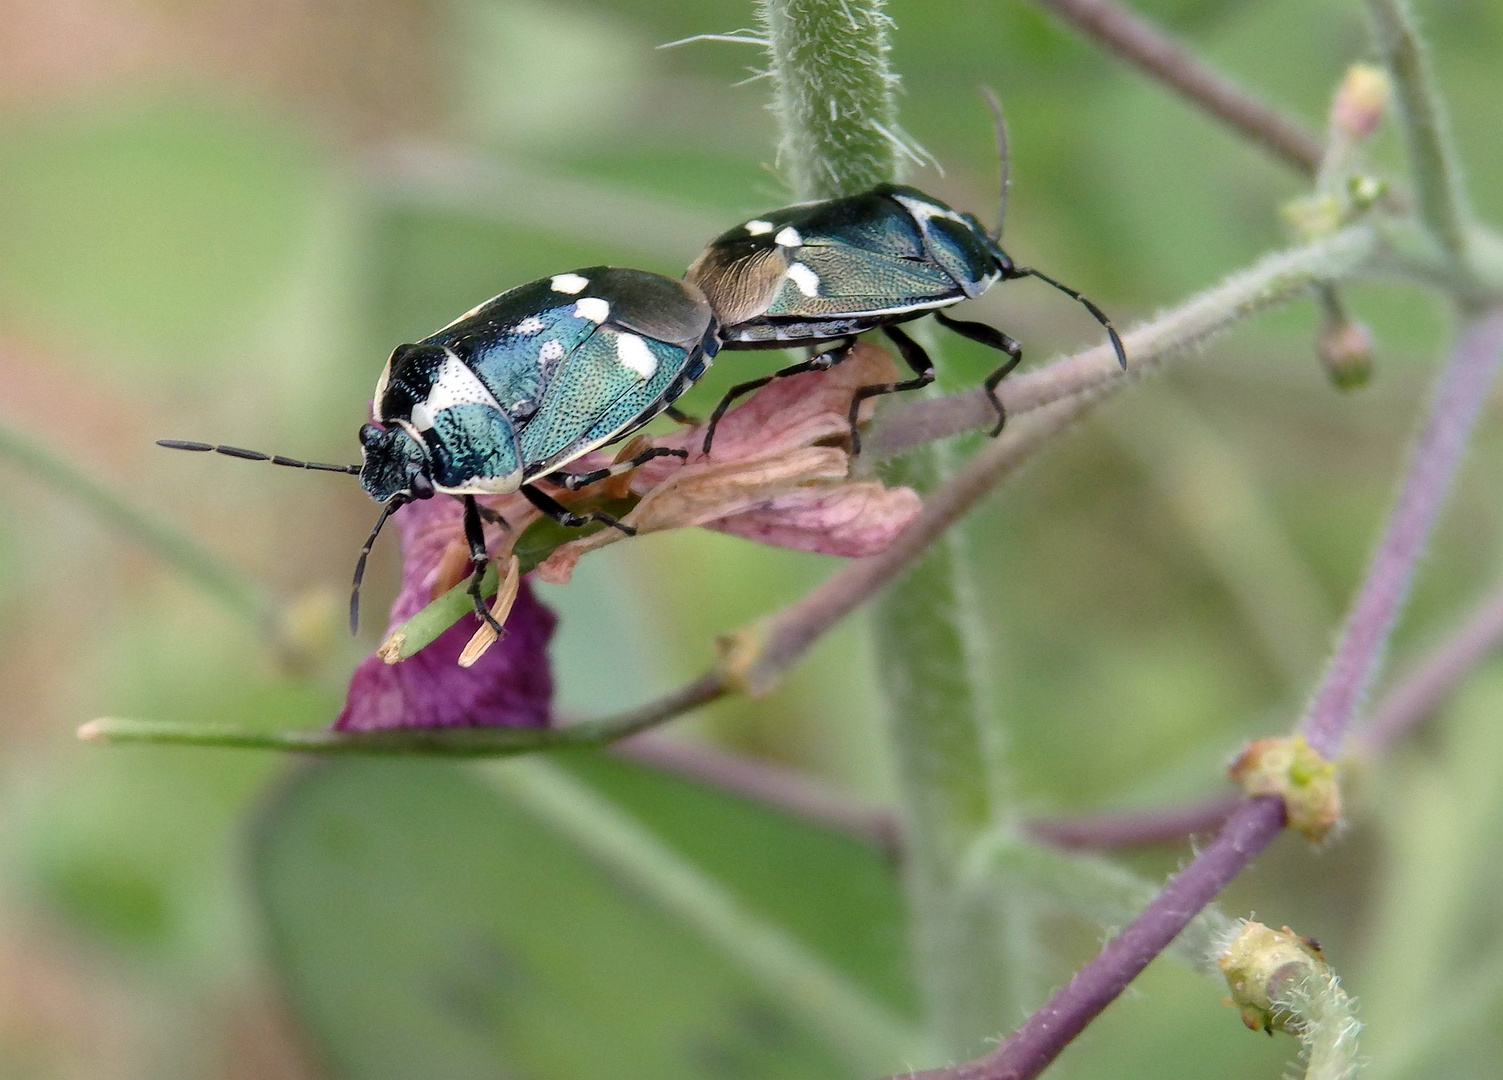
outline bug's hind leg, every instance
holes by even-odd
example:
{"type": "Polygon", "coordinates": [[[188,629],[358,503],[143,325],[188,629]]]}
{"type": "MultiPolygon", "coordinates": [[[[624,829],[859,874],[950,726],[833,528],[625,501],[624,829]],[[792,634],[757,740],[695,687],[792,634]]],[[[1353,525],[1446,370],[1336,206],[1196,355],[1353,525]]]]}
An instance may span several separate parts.
{"type": "Polygon", "coordinates": [[[697,426],[700,422],[699,418],[686,413],[679,409],[673,405],[669,405],[663,409],[663,413],[679,424],[691,427],[697,426]]]}
{"type": "Polygon", "coordinates": [[[575,491],[585,486],[632,470],[658,457],[671,456],[686,460],[688,456],[688,450],[674,448],[654,447],[643,451],[631,458],[614,464],[608,467],[581,474],[558,472],[548,475],[546,479],[570,491],[575,491]]]}
{"type": "Polygon", "coordinates": [[[520,489],[525,498],[535,507],[561,525],[572,528],[582,527],[594,521],[598,521],[619,530],[628,536],[636,536],[636,529],[601,511],[592,510],[583,515],[575,513],[544,492],[528,483],[520,489]]]}
{"type": "Polygon", "coordinates": [[[500,624],[491,613],[481,594],[481,582],[490,559],[487,552],[483,528],[481,507],[472,495],[467,495],[463,497],[464,509],[464,531],[468,545],[472,569],[468,589],[476,615],[482,622],[499,635],[503,632],[500,624]]]}
{"type": "Polygon", "coordinates": [[[1021,345],[1008,335],[984,323],[953,319],[940,311],[935,311],[936,320],[948,328],[975,342],[997,350],[1007,355],[1008,360],[988,375],[983,384],[986,395],[998,414],[998,420],[989,434],[994,437],[1000,434],[1006,422],[1005,409],[995,390],[1001,381],[1016,368],[1022,359],[1021,345]]]}
{"type": "Polygon", "coordinates": [[[887,325],[882,328],[916,376],[912,379],[891,383],[870,385],[861,388],[853,395],[848,416],[852,457],[859,456],[861,448],[858,420],[860,405],[867,399],[888,394],[923,388],[931,384],[935,378],[935,370],[931,359],[923,348],[896,325],[887,325]]]}
{"type": "Polygon", "coordinates": [[[827,370],[844,360],[857,341],[855,337],[848,337],[808,360],[785,368],[766,376],[735,385],[725,395],[712,412],[701,450],[705,455],[709,455],[717,426],[731,405],[739,398],[777,379],[807,372],[827,370]]]}

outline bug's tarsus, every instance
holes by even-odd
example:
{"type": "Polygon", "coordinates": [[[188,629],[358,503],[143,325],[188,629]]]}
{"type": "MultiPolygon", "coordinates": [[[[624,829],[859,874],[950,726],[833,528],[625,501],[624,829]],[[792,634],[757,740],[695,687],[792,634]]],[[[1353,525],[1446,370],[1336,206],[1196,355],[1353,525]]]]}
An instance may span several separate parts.
{"type": "Polygon", "coordinates": [[[994,225],[987,235],[994,242],[999,242],[1004,227],[1010,186],[1010,160],[1008,136],[1005,118],[999,98],[989,86],[982,85],[977,89],[992,115],[999,168],[999,194],[997,212],[994,225]]]}
{"type": "Polygon", "coordinates": [[[490,611],[481,593],[481,584],[486,569],[490,561],[485,540],[480,506],[472,494],[463,497],[464,510],[463,525],[472,567],[467,590],[477,618],[499,636],[503,634],[503,628],[490,611]]]}
{"type": "Polygon", "coordinates": [[[360,475],[361,465],[345,465],[307,461],[226,445],[218,445],[186,440],[162,439],[155,441],[157,445],[165,448],[197,452],[212,452],[238,459],[256,461],[268,461],[277,465],[319,471],[326,471],[352,475],[360,475]]]}
{"type": "Polygon", "coordinates": [[[1128,366],[1124,344],[1118,332],[1105,312],[1092,301],[1076,290],[1031,267],[1014,267],[1006,276],[1010,279],[1033,277],[1043,281],[1081,303],[1107,331],[1121,369],[1126,371],[1128,366]]]}
{"type": "Polygon", "coordinates": [[[359,594],[368,558],[377,538],[389,517],[409,500],[406,496],[400,494],[395,496],[384,505],[358,557],[353,578],[349,612],[350,630],[352,635],[358,634],[359,611],[359,594]]]}
{"type": "Polygon", "coordinates": [[[789,366],[771,374],[735,385],[723,397],[712,412],[702,445],[702,454],[709,455],[717,427],[726,412],[737,399],[758,389],[777,379],[812,371],[828,370],[844,360],[856,343],[856,337],[850,335],[840,340],[833,347],[823,350],[811,359],[789,366]]]}
{"type": "Polygon", "coordinates": [[[628,536],[634,536],[638,533],[635,528],[622,522],[611,515],[598,510],[592,510],[583,515],[575,513],[544,492],[531,484],[521,486],[521,493],[538,509],[561,525],[571,528],[579,528],[596,521],[617,529],[628,536]]]}
{"type": "Polygon", "coordinates": [[[631,471],[644,464],[659,457],[671,456],[686,460],[689,455],[686,449],[654,447],[645,450],[631,458],[591,472],[578,474],[561,472],[550,474],[546,479],[568,490],[573,491],[608,478],[631,471]]]}
{"type": "Polygon", "coordinates": [[[858,426],[859,409],[862,402],[874,397],[917,389],[930,385],[936,377],[932,361],[924,349],[896,325],[890,324],[882,327],[883,333],[894,343],[903,359],[915,374],[915,378],[891,383],[869,385],[861,388],[853,395],[848,416],[852,457],[859,456],[862,449],[858,426]]]}
{"type": "Polygon", "coordinates": [[[986,395],[998,414],[998,419],[989,434],[994,437],[1000,434],[1006,422],[1005,408],[996,392],[997,385],[1018,366],[1022,357],[1021,344],[1003,332],[985,323],[954,319],[941,311],[935,311],[936,320],[948,328],[971,340],[1004,353],[1009,358],[986,377],[983,384],[986,395]]]}

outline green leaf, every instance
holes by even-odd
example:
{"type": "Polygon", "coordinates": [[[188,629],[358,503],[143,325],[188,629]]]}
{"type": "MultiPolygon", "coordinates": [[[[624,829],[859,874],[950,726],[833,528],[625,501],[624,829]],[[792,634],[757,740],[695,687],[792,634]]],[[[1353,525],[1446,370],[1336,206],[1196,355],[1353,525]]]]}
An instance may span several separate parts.
{"type": "MultiPolygon", "coordinates": [[[[856,1074],[766,987],[619,875],[603,867],[474,771],[444,763],[360,761],[313,768],[296,775],[269,809],[255,840],[255,878],[277,969],[297,1013],[337,1075],[353,1080],[519,1076],[549,1078],[833,1077],[856,1074]]],[[[911,1007],[900,899],[881,857],[869,849],[704,788],[604,756],[552,758],[733,897],[743,910],[771,922],[834,971],[885,1004],[911,1007]]]]}

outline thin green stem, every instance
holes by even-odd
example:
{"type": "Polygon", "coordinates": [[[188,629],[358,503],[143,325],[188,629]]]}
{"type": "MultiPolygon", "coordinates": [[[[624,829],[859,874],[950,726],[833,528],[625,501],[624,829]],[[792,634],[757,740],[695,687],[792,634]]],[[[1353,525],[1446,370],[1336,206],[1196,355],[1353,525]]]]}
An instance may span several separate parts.
{"type": "Polygon", "coordinates": [[[340,731],[331,729],[264,731],[229,726],[110,718],[96,719],[78,729],[79,739],[96,742],[157,744],[267,750],[315,754],[414,755],[453,757],[505,757],[553,749],[601,746],[645,730],[722,696],[725,690],[720,676],[712,674],[639,708],[609,717],[556,728],[407,728],[382,731],[340,731]]]}
{"type": "Polygon", "coordinates": [[[1468,259],[1470,213],[1461,179],[1460,167],[1441,95],[1436,87],[1424,43],[1418,32],[1407,0],[1367,0],[1366,5],[1377,48],[1394,82],[1399,119],[1413,176],[1417,214],[1442,248],[1460,264],[1468,259]]]}
{"type": "Polygon", "coordinates": [[[747,910],[719,884],[695,868],[625,812],[548,761],[536,760],[489,769],[486,774],[496,785],[588,854],[592,859],[695,931],[742,969],[846,1058],[852,1068],[866,1074],[879,1074],[923,1052],[921,1038],[905,1020],[865,994],[788,933],[747,910]]]}
{"type": "Polygon", "coordinates": [[[164,524],[127,502],[92,476],[62,458],[50,448],[4,425],[0,425],[0,453],[68,497],[200,586],[229,609],[264,632],[275,625],[275,605],[269,591],[238,572],[185,535],[164,524]]]}
{"type": "Polygon", "coordinates": [[[904,149],[897,130],[893,91],[898,81],[887,65],[889,20],[882,0],[761,0],[758,13],[769,43],[770,70],[775,86],[773,106],[782,132],[778,157],[799,199],[825,198],[857,193],[896,176],[898,154],[904,149]]]}
{"type": "MultiPolygon", "coordinates": [[[[932,1027],[945,1054],[973,1054],[1005,1011],[1003,961],[994,924],[1003,913],[959,895],[954,886],[959,861],[974,839],[995,819],[994,780],[988,767],[984,694],[979,690],[973,651],[979,642],[961,538],[949,532],[927,548],[885,593],[874,624],[896,753],[918,965],[932,1027]]],[[[887,68],[887,19],[881,0],[764,0],[760,7],[776,87],[774,105],[782,133],[780,158],[800,199],[850,195],[895,177],[900,150],[893,91],[898,80],[887,68]]],[[[931,445],[888,467],[888,479],[926,491],[940,484],[950,469],[946,450],[931,445]]]]}

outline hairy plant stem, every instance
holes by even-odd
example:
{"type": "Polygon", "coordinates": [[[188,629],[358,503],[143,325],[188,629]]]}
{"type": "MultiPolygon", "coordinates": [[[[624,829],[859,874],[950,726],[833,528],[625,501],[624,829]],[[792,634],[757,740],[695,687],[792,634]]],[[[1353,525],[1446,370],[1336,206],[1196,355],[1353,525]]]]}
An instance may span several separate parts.
{"type": "Polygon", "coordinates": [[[777,157],[799,199],[827,198],[853,194],[895,178],[899,150],[894,92],[898,80],[887,64],[889,19],[884,0],[760,0],[757,11],[766,35],[774,94],[772,106],[782,135],[777,157]]]}
{"type": "Polygon", "coordinates": [[[1470,216],[1443,103],[1435,86],[1425,46],[1418,33],[1407,0],[1365,0],[1378,51],[1393,80],[1400,121],[1413,180],[1417,215],[1445,252],[1461,265],[1469,260],[1470,216]]]}
{"type": "Polygon", "coordinates": [[[1338,755],[1345,734],[1380,666],[1384,647],[1411,584],[1414,571],[1451,486],[1473,428],[1494,379],[1503,349],[1503,308],[1477,320],[1464,329],[1434,389],[1431,404],[1382,539],[1355,600],[1326,673],[1301,722],[1300,731],[1314,749],[1329,759],[1338,755]]]}
{"type": "MultiPolygon", "coordinates": [[[[1123,336],[1132,376],[1143,374],[1262,310],[1305,294],[1318,282],[1343,280],[1369,273],[1388,242],[1389,232],[1373,220],[1348,226],[1318,240],[1266,255],[1253,265],[1169,310],[1128,330],[1123,336]]],[[[863,443],[864,453],[882,456],[992,423],[996,415],[982,388],[958,394],[895,406],[879,416],[863,443]]],[[[1103,387],[1121,385],[1122,376],[1109,345],[1103,344],[1004,379],[997,392],[1010,418],[1051,403],[1103,387]]]]}
{"type": "MultiPolygon", "coordinates": [[[[975,657],[979,634],[962,536],[948,531],[936,535],[895,577],[874,614],[874,631],[894,744],[916,959],[932,1035],[945,1055],[974,1053],[993,1027],[1008,982],[995,921],[1006,915],[990,903],[974,904],[955,887],[959,865],[966,851],[1000,813],[996,801],[1007,784],[994,773],[998,763],[987,747],[989,717],[975,657]]],[[[760,9],[767,34],[781,132],[780,157],[799,199],[851,195],[896,177],[898,142],[893,91],[898,79],[887,69],[887,18],[881,0],[764,0],[760,9]]],[[[887,479],[927,492],[939,486],[952,468],[948,449],[928,445],[887,466],[887,479]]]]}

